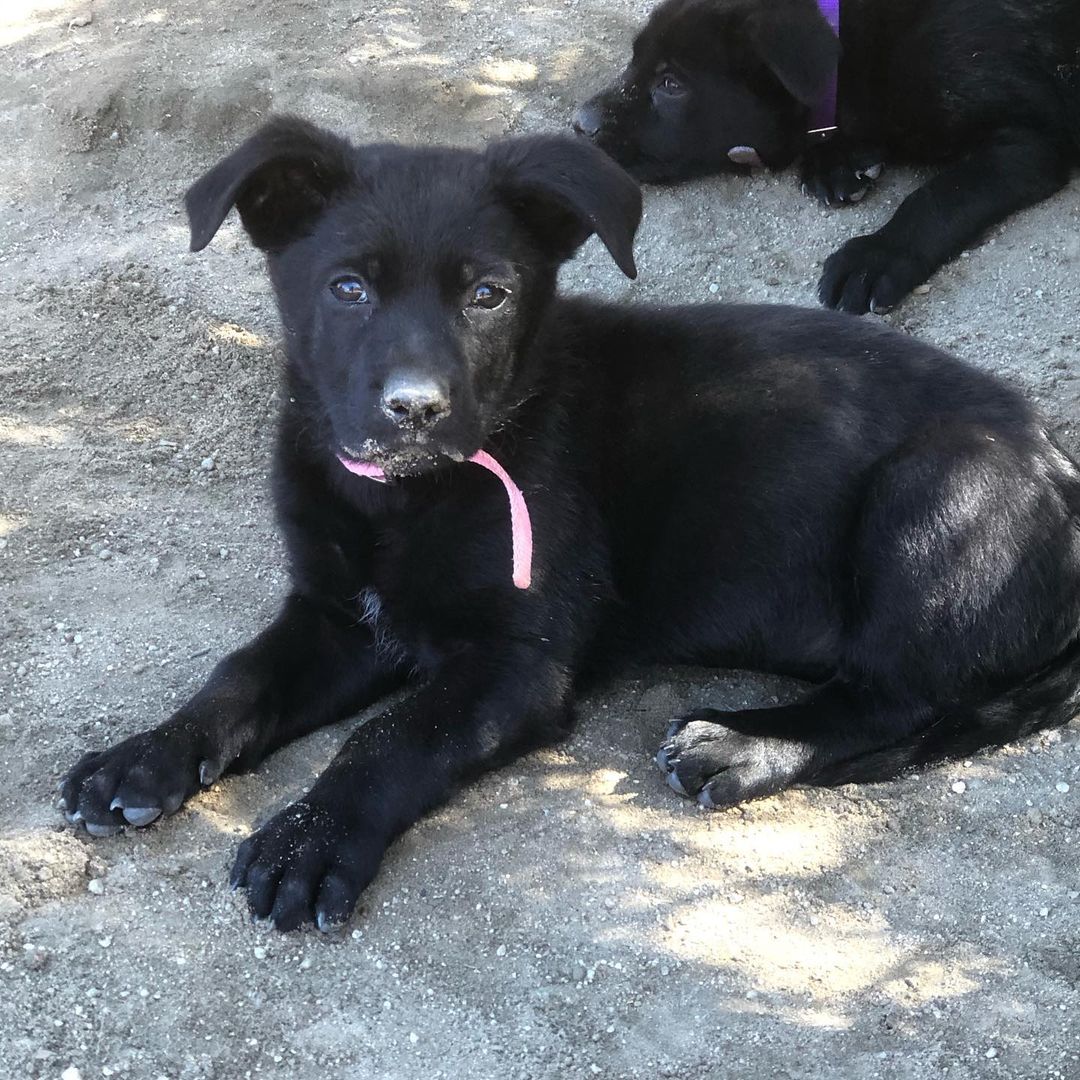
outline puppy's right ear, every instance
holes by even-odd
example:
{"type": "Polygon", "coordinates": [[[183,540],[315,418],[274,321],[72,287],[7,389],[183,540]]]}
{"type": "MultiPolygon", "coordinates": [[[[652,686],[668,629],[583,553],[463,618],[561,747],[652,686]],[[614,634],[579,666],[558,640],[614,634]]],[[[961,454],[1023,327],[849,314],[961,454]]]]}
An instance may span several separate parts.
{"type": "Polygon", "coordinates": [[[234,205],[254,245],[262,250],[275,251],[305,234],[337,190],[349,183],[351,148],[346,141],[321,128],[293,116],[272,119],[192,185],[184,197],[191,231],[190,251],[201,251],[211,240],[234,205]]]}

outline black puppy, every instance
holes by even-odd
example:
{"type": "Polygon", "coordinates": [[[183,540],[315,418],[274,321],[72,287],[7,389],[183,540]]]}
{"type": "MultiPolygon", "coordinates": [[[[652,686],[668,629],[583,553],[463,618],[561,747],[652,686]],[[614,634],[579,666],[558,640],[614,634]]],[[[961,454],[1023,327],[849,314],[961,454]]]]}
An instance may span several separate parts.
{"type": "Polygon", "coordinates": [[[803,188],[828,204],[859,201],[888,159],[945,163],[941,172],[906,199],[890,221],[875,233],[850,240],[827,260],[818,291],[822,303],[851,312],[886,311],[992,225],[1062,188],[1080,157],[1080,4],[1075,0],[839,0],[840,47],[816,0],[667,0],[656,8],[634,41],[632,59],[619,81],[581,107],[573,124],[641,180],[663,182],[712,173],[753,161],[781,169],[801,154],[803,188]],[[833,120],[813,116],[834,89],[839,53],[839,94],[833,120]],[[823,122],[838,125],[830,138],[806,133],[823,122]]]}
{"type": "Polygon", "coordinates": [[[284,326],[289,359],[274,476],[278,510],[291,552],[293,590],[273,625],[218,665],[202,690],[163,725],[82,759],[62,783],[67,816],[97,835],[151,822],[227,771],[249,769],[296,736],[360,710],[413,676],[420,688],[356,731],[310,791],[242,844],[233,875],[256,913],[284,928],[346,920],[393,837],[468,778],[569,731],[578,677],[633,659],[740,665],[800,675],[822,684],[794,706],[722,714],[707,709],[673,723],[658,757],[674,789],[708,806],[726,806],[793,785],[889,777],[910,766],[1007,740],[1072,717],[1080,684],[1080,479],[1032,409],[1009,387],[905,336],[831,313],[780,307],[634,307],[555,297],[556,270],[594,230],[628,276],[641,205],[636,184],[607,157],[580,138],[536,137],[495,143],[484,152],[352,145],[308,124],[274,120],[197,182],[187,195],[194,250],[206,246],[233,205],[268,263],[284,326]]]}

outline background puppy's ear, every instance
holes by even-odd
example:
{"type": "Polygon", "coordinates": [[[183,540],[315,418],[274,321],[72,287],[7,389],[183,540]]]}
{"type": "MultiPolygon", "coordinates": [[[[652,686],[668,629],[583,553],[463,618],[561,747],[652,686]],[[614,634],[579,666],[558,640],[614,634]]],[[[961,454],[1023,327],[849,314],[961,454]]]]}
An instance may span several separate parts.
{"type": "Polygon", "coordinates": [[[762,5],[750,16],[747,29],[753,47],[787,90],[802,104],[809,107],[821,102],[830,79],[836,72],[840,54],[839,41],[813,0],[804,0],[798,4],[762,5]]]}
{"type": "Polygon", "coordinates": [[[335,191],[349,181],[350,144],[331,133],[296,117],[282,117],[271,120],[195,183],[184,196],[191,232],[190,250],[200,251],[209,243],[234,204],[255,247],[272,251],[303,235],[335,191]]]}
{"type": "Polygon", "coordinates": [[[607,155],[582,138],[563,136],[536,136],[498,141],[485,152],[494,174],[496,187],[519,213],[541,243],[549,247],[560,261],[569,258],[594,231],[598,235],[621,270],[629,278],[637,277],[632,247],[642,210],[641,192],[636,182],[607,155]]]}

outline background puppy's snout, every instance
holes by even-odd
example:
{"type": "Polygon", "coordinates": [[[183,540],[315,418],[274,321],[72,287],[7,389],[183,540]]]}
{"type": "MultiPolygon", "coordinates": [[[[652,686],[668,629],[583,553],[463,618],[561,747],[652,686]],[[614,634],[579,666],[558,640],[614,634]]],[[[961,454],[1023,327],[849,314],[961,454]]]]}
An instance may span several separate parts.
{"type": "Polygon", "coordinates": [[[436,378],[417,375],[402,374],[390,376],[385,383],[381,399],[382,412],[400,427],[418,430],[431,427],[451,413],[450,391],[446,383],[436,378]]]}
{"type": "Polygon", "coordinates": [[[592,138],[601,128],[602,117],[600,108],[591,101],[580,106],[573,116],[571,124],[576,133],[592,138]]]}

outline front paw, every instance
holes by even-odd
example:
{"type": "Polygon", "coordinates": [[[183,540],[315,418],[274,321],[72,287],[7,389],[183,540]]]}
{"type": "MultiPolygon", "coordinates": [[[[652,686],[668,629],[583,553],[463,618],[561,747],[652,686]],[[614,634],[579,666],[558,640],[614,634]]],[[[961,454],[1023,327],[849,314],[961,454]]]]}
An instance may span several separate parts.
{"type": "Polygon", "coordinates": [[[803,744],[772,738],[748,735],[725,726],[723,722],[724,713],[710,709],[702,709],[672,723],[656,758],[672,789],[708,808],[722,808],[778,792],[798,780],[810,756],[803,744]]]}
{"type": "Polygon", "coordinates": [[[803,192],[817,199],[827,206],[859,203],[881,175],[884,168],[879,150],[862,147],[851,147],[835,140],[827,140],[808,147],[801,162],[801,183],[803,192]]]}
{"type": "Polygon", "coordinates": [[[230,880],[232,888],[245,888],[252,917],[271,920],[276,928],[285,932],[313,922],[322,931],[332,931],[350,918],[360,895],[374,877],[386,848],[385,842],[325,806],[301,799],[281,812],[250,837],[239,848],[230,880]]]}
{"type": "Polygon", "coordinates": [[[158,728],[133,736],[106,750],[86,754],[62,780],[59,806],[70,823],[83,825],[94,836],[114,835],[126,826],[144,827],[161,816],[174,813],[187,798],[214,781],[224,768],[205,736],[192,725],[173,721],[158,728]]]}
{"type": "Polygon", "coordinates": [[[888,312],[916,287],[926,281],[932,271],[922,260],[909,251],[881,238],[880,233],[852,238],[826,260],[818,291],[820,302],[826,306],[854,314],[865,314],[868,310],[880,315],[888,312]]]}

